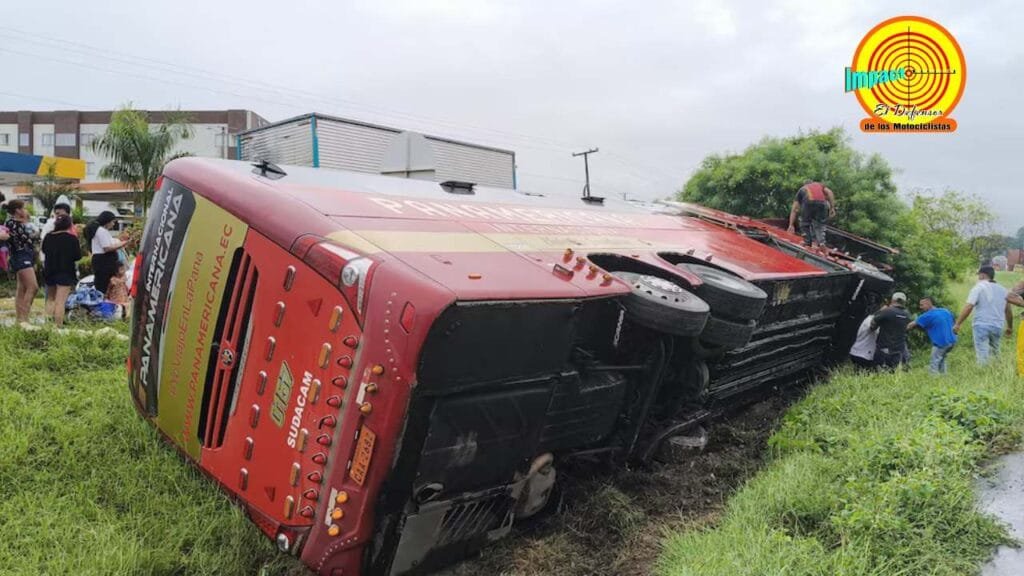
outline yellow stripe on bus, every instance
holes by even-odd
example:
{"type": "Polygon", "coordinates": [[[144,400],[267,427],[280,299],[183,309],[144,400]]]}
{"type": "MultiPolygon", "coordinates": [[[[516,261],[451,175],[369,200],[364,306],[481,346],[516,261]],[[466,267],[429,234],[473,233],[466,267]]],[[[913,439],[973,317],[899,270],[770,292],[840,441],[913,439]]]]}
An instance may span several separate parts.
{"type": "Polygon", "coordinates": [[[329,238],[340,245],[364,254],[383,252],[458,252],[481,253],[562,251],[567,248],[589,250],[681,250],[681,245],[671,246],[658,245],[635,237],[602,235],[553,234],[522,234],[500,233],[400,231],[366,230],[354,231],[346,230],[330,234],[329,238]]]}

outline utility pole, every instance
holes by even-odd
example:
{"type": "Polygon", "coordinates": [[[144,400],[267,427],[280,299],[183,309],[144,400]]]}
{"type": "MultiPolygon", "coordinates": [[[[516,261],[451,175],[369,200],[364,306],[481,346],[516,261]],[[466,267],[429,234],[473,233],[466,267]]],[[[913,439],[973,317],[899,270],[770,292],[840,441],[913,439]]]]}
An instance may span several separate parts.
{"type": "Polygon", "coordinates": [[[572,154],[573,157],[583,156],[585,167],[585,179],[586,181],[583,192],[583,198],[588,200],[591,196],[590,192],[589,173],[589,167],[588,158],[589,154],[595,153],[599,151],[598,147],[589,150],[572,154]]]}

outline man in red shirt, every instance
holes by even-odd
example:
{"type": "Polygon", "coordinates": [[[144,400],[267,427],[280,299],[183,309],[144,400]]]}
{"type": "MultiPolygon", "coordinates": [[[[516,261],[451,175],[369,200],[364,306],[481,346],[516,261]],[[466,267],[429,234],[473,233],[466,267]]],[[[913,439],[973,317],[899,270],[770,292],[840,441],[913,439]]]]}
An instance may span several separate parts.
{"type": "Polygon", "coordinates": [[[800,188],[792,205],[789,221],[788,232],[795,233],[796,214],[800,213],[801,229],[807,246],[825,246],[825,230],[827,219],[836,216],[834,193],[823,184],[815,181],[807,180],[804,185],[800,188]]]}

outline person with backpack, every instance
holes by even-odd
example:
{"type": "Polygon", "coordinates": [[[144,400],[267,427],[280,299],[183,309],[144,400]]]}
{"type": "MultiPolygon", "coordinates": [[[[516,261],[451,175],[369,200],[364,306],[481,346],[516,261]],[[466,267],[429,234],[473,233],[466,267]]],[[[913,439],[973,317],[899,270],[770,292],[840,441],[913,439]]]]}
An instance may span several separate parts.
{"type": "Polygon", "coordinates": [[[833,191],[820,182],[807,180],[798,191],[790,211],[788,229],[789,233],[795,233],[795,226],[798,213],[800,217],[801,229],[805,239],[804,244],[808,246],[825,246],[825,231],[827,219],[836,216],[835,199],[833,191]]]}
{"type": "Polygon", "coordinates": [[[36,261],[36,248],[33,230],[30,224],[30,217],[23,201],[16,199],[6,203],[5,210],[9,216],[5,224],[9,236],[8,243],[10,251],[10,270],[16,275],[17,285],[15,299],[16,321],[20,324],[28,321],[33,300],[39,287],[34,266],[36,261]]]}

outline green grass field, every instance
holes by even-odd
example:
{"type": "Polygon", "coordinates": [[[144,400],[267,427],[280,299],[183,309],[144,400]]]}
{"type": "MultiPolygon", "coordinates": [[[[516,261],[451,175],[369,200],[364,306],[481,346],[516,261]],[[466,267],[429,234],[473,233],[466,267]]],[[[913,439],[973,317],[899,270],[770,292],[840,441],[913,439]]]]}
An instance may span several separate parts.
{"type": "MultiPolygon", "coordinates": [[[[771,464],[734,497],[716,529],[669,536],[659,569],[665,575],[818,574],[968,574],[1005,535],[993,522],[974,514],[970,482],[980,461],[1013,443],[1024,412],[1021,401],[1024,385],[1012,375],[1007,352],[995,368],[980,372],[974,366],[968,339],[954,354],[951,378],[933,380],[922,371],[923,350],[915,353],[918,365],[911,373],[863,377],[844,372],[789,411],[772,444],[775,456],[771,464]]],[[[124,366],[127,343],[112,336],[57,335],[51,331],[0,330],[0,574],[159,574],[278,575],[302,573],[294,559],[280,554],[212,483],[190,467],[135,414],[127,393],[124,366]]]]}
{"type": "MultiPolygon", "coordinates": [[[[1005,341],[1002,355],[995,364],[982,370],[976,366],[968,330],[951,356],[950,376],[939,378],[926,373],[927,351],[917,351],[912,371],[893,374],[858,375],[846,370],[815,389],[787,412],[779,429],[770,440],[773,460],[730,499],[724,516],[713,529],[669,535],[657,570],[665,576],[819,575],[961,575],[975,573],[996,545],[1007,541],[1006,533],[995,521],[976,512],[972,482],[987,458],[1017,446],[1024,417],[1024,379],[1017,378],[1012,363],[1012,342],[1005,341]]],[[[970,285],[966,282],[957,287],[957,308],[970,285]]],[[[1012,275],[1001,275],[1000,281],[1009,285],[1012,275]]]]}
{"type": "Polygon", "coordinates": [[[0,468],[0,574],[256,574],[266,562],[272,574],[288,573],[295,562],[278,554],[270,542],[206,479],[187,465],[134,412],[127,393],[124,363],[128,343],[111,336],[62,336],[49,331],[28,332],[18,329],[0,329],[0,468]]]}

